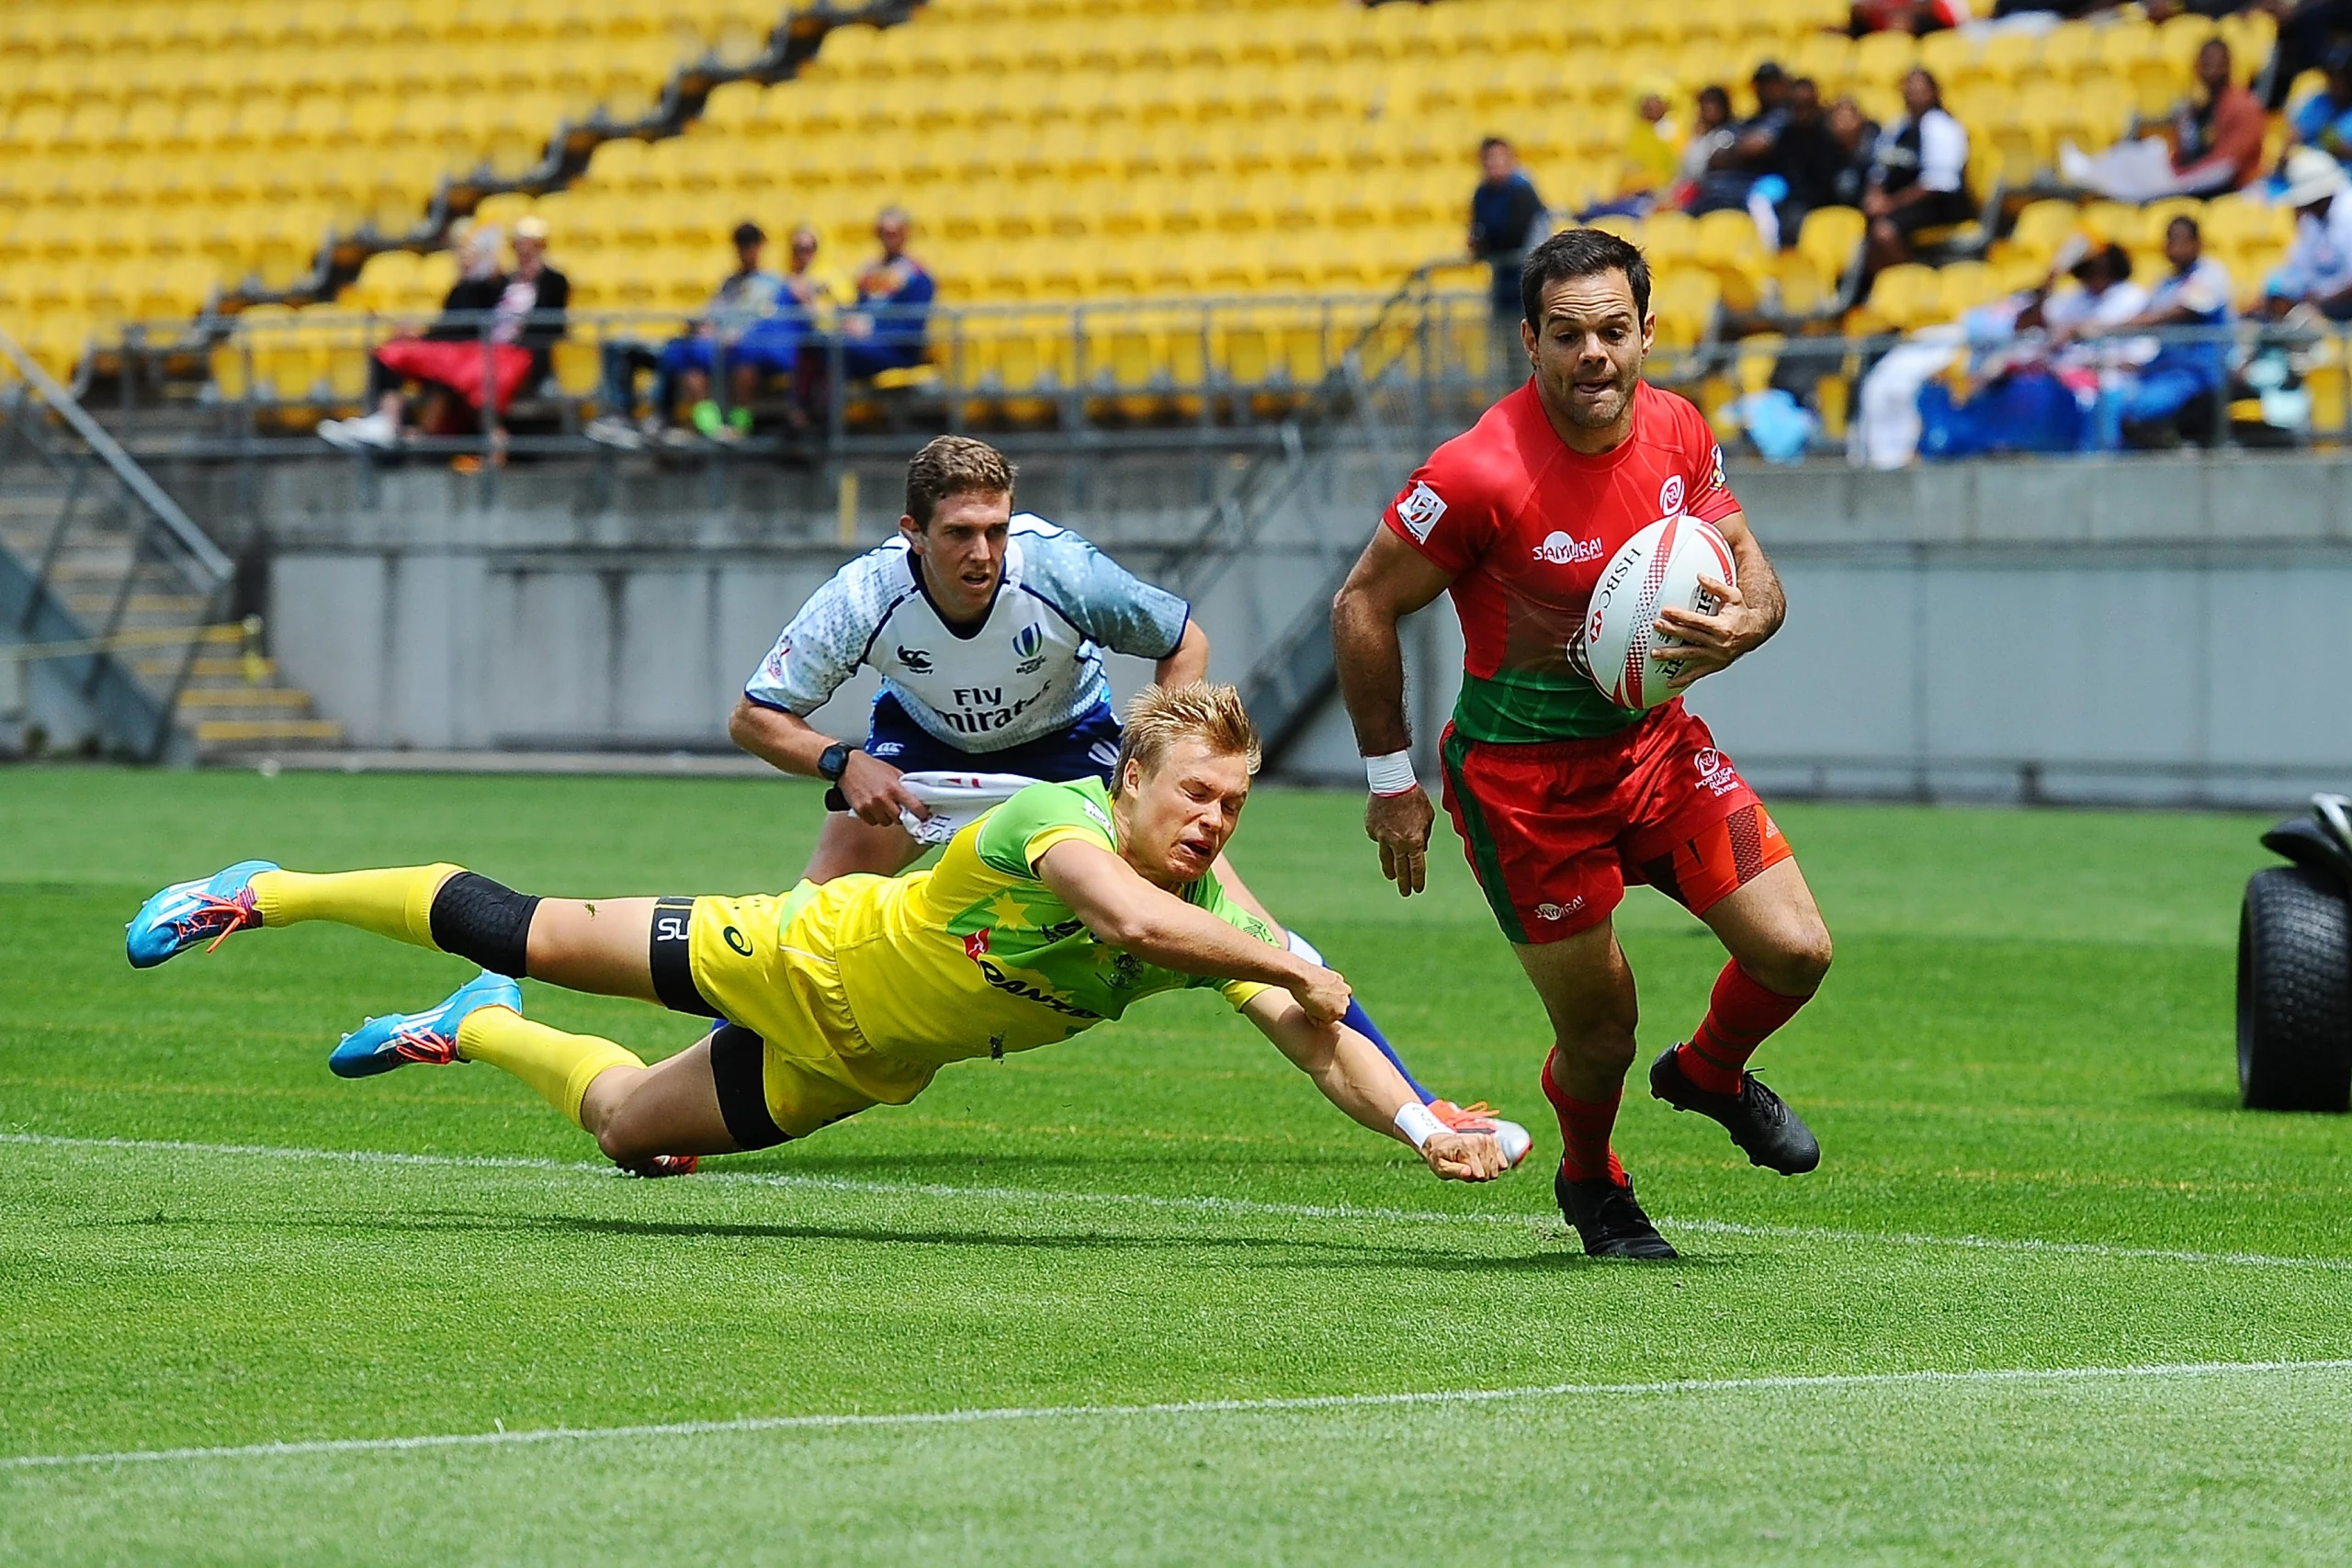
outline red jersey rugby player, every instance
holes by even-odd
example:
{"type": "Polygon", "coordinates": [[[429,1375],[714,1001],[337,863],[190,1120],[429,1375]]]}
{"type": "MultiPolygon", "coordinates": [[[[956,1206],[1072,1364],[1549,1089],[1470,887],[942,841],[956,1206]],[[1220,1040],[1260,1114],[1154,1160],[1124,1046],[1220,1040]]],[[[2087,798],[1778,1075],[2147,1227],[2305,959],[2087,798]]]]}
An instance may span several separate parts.
{"type": "Polygon", "coordinates": [[[1679,696],[1645,713],[1617,708],[1586,673],[1580,635],[1589,596],[1611,554],[1648,524],[1681,513],[1713,525],[1732,547],[1738,584],[1708,581],[1723,603],[1711,616],[1668,608],[1657,629],[1686,645],[1680,687],[1755,650],[1781,626],[1785,607],[1777,577],[1726,485],[1716,440],[1696,407],[1641,379],[1655,329],[1647,263],[1637,249],[1605,231],[1573,229],[1544,241],[1524,264],[1521,335],[1533,377],[1432,456],[1389,509],[1334,604],[1333,629],[1342,690],[1373,789],[1365,826],[1401,895],[1422,888],[1434,812],[1410,769],[1398,620],[1450,592],[1466,639],[1464,685],[1443,739],[1444,801],[1490,906],[1547,1011],[1555,1037],[1541,1081],[1558,1115],[1566,1149],[1555,1192],[1590,1255],[1660,1258],[1676,1256],[1638,1205],[1610,1139],[1635,1047],[1636,987],[1611,922],[1627,883],[1648,883],[1680,902],[1711,928],[1730,953],[1698,1030],[1651,1065],[1653,1095],[1720,1122],[1754,1164],[1794,1175],[1819,1164],[1819,1144],[1786,1103],[1745,1069],[1751,1054],[1817,990],[1831,961],[1830,939],[1810,891],[1772,818],[1679,696]]]}

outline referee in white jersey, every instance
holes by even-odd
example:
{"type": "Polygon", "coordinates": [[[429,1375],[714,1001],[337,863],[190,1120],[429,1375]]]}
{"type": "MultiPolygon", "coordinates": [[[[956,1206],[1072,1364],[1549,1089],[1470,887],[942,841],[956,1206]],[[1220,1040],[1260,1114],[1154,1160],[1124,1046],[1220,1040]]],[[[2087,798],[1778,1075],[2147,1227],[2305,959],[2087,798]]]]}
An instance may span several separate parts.
{"type": "MultiPolygon", "coordinates": [[[[830,814],[804,875],[820,883],[851,872],[896,875],[925,851],[903,822],[932,815],[904,775],[981,772],[1062,783],[1091,775],[1109,784],[1121,735],[1102,660],[1102,649],[1155,660],[1155,681],[1175,686],[1205,678],[1210,645],[1182,600],[1135,577],[1077,534],[1012,508],[1013,466],[981,440],[951,435],[932,440],[910,460],[898,537],[846,564],[800,607],[748,683],[728,726],[736,744],[784,772],[832,783],[844,808],[830,814]],[[864,743],[839,742],[806,722],[863,665],[883,675],[864,743]]],[[[1346,1021],[1381,1047],[1438,1115],[1460,1131],[1492,1130],[1498,1123],[1483,1104],[1458,1108],[1420,1085],[1358,1002],[1346,1021]]],[[[1321,963],[1311,944],[1271,916],[1221,856],[1216,872],[1230,896],[1285,935],[1295,952],[1321,963]]]]}

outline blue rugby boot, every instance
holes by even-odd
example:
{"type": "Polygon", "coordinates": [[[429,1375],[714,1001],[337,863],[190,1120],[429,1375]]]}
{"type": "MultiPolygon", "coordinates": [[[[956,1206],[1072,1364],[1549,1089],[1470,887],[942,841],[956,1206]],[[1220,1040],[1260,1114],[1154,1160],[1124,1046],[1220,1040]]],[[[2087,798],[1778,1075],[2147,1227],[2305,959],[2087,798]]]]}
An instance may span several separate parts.
{"type": "Polygon", "coordinates": [[[169,886],[148,899],[127,926],[126,950],[129,961],[135,969],[154,966],[208,938],[214,948],[230,934],[262,925],[251,883],[255,874],[281,869],[272,862],[255,860],[238,863],[209,877],[169,886]]]}
{"type": "Polygon", "coordinates": [[[333,1073],[353,1078],[381,1074],[407,1065],[447,1065],[458,1061],[458,1032],[466,1016],[483,1007],[503,1006],[519,1014],[523,1010],[519,984],[511,978],[484,971],[431,1010],[367,1019],[360,1029],[344,1036],[328,1061],[333,1073]]]}

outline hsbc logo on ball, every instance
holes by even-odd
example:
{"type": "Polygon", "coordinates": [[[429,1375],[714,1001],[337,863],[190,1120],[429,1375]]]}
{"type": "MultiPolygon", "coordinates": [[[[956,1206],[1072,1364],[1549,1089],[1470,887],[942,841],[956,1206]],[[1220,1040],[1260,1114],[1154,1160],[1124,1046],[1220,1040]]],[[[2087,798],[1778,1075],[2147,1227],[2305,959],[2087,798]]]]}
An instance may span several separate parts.
{"type": "Polygon", "coordinates": [[[1577,896],[1564,905],[1553,902],[1541,903],[1535,907],[1534,912],[1544,922],[1556,923],[1579,911],[1585,905],[1585,898],[1581,896],[1577,896]]]}
{"type": "Polygon", "coordinates": [[[1600,540],[1579,540],[1564,532],[1555,531],[1532,549],[1533,558],[1538,561],[1558,565],[1570,565],[1602,558],[1603,549],[1600,540]]]}

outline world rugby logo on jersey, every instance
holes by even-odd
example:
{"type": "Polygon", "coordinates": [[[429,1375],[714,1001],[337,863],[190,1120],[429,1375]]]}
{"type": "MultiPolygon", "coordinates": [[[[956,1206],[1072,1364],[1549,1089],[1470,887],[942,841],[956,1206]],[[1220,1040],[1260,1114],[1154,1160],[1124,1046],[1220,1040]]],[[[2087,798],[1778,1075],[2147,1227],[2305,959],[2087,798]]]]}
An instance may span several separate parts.
{"type": "Polygon", "coordinates": [[[1569,565],[1602,558],[1603,551],[1600,540],[1580,540],[1564,532],[1555,531],[1532,549],[1533,557],[1538,561],[1557,565],[1569,565]]]}
{"type": "Polygon", "coordinates": [[[1396,506],[1398,519],[1416,540],[1425,541],[1446,511],[1446,503],[1427,481],[1418,481],[1396,506]]]}
{"type": "Polygon", "coordinates": [[[1035,623],[1021,626],[1012,638],[1013,650],[1020,662],[1015,665],[1015,672],[1023,675],[1035,672],[1045,662],[1040,651],[1043,642],[1043,634],[1035,623]]]}
{"type": "Polygon", "coordinates": [[[1679,474],[1668,476],[1662,486],[1658,500],[1659,516],[1669,519],[1681,513],[1685,499],[1685,481],[1679,474]]]}

